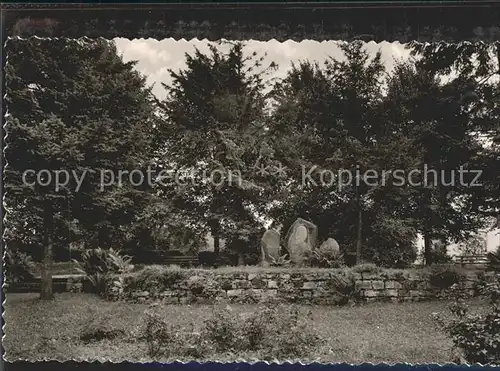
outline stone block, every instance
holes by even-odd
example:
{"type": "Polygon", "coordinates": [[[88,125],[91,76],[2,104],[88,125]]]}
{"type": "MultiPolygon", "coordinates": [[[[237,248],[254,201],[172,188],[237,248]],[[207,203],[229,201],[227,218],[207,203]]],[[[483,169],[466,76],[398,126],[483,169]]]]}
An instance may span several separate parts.
{"type": "Polygon", "coordinates": [[[330,296],[330,294],[326,291],[322,289],[314,289],[316,290],[312,290],[312,293],[313,297],[317,297],[330,296]]]}
{"type": "Polygon", "coordinates": [[[309,281],[314,281],[318,280],[318,274],[316,273],[304,273],[303,276],[304,280],[309,281]]]}
{"type": "Polygon", "coordinates": [[[372,288],[378,290],[384,289],[384,281],[378,280],[374,281],[372,281],[372,288]]]}
{"type": "Polygon", "coordinates": [[[418,281],[417,284],[417,289],[421,290],[425,290],[430,289],[431,286],[429,281],[425,280],[421,281],[418,281]]]}
{"type": "Polygon", "coordinates": [[[396,284],[399,284],[399,282],[391,280],[384,281],[385,289],[395,289],[400,287],[396,287],[396,284]]]}
{"type": "Polygon", "coordinates": [[[362,275],[362,279],[365,280],[376,280],[380,279],[380,276],[377,274],[367,272],[363,272],[362,275]]]}
{"type": "Polygon", "coordinates": [[[338,304],[338,300],[335,298],[330,297],[326,296],[322,296],[324,297],[317,297],[312,299],[312,303],[314,304],[321,305],[336,305],[338,304]]]}
{"type": "Polygon", "coordinates": [[[249,290],[245,290],[245,294],[260,298],[264,293],[265,290],[261,289],[247,289],[249,290]]]}
{"type": "Polygon", "coordinates": [[[269,280],[267,283],[267,287],[271,289],[277,289],[278,287],[278,286],[277,282],[273,280],[269,280]]]}
{"type": "Polygon", "coordinates": [[[267,287],[267,281],[265,280],[261,277],[257,277],[251,281],[251,287],[255,289],[262,289],[267,287]]]}
{"type": "Polygon", "coordinates": [[[365,280],[367,281],[360,281],[356,283],[356,287],[360,289],[372,289],[372,281],[371,281],[365,280]]]}
{"type": "Polygon", "coordinates": [[[475,286],[476,288],[476,281],[468,280],[466,280],[464,285],[465,289],[474,289],[475,286]]]}
{"type": "Polygon", "coordinates": [[[227,296],[230,297],[235,297],[242,296],[243,294],[243,290],[241,289],[233,289],[231,290],[227,290],[227,296]]]}
{"type": "Polygon", "coordinates": [[[275,299],[278,295],[278,290],[274,289],[266,289],[268,290],[263,290],[262,297],[268,300],[271,299],[275,299]]]}
{"type": "Polygon", "coordinates": [[[165,297],[169,297],[178,296],[178,293],[175,291],[169,290],[168,290],[161,292],[159,295],[159,297],[163,298],[165,297]]]}
{"type": "Polygon", "coordinates": [[[357,280],[362,280],[362,274],[357,272],[354,272],[353,275],[354,279],[357,280]]]}
{"type": "Polygon", "coordinates": [[[179,298],[175,296],[171,296],[169,297],[163,297],[161,300],[162,303],[167,304],[178,304],[179,302],[179,298]]]}
{"type": "Polygon", "coordinates": [[[410,292],[409,292],[411,297],[420,297],[426,295],[420,290],[410,290],[410,292]]]}
{"type": "Polygon", "coordinates": [[[249,278],[246,278],[250,281],[251,281],[258,277],[258,274],[254,273],[249,273],[247,277],[249,278]]]}
{"type": "Polygon", "coordinates": [[[280,274],[280,279],[285,280],[289,280],[291,278],[290,274],[280,274]]]}
{"type": "Polygon", "coordinates": [[[469,271],[465,273],[466,279],[474,281],[477,281],[478,279],[478,273],[473,271],[469,271]]]}
{"type": "Polygon", "coordinates": [[[367,298],[371,298],[378,297],[379,295],[379,291],[375,290],[365,290],[364,292],[364,296],[367,298]]]}
{"type": "Polygon", "coordinates": [[[384,294],[385,295],[389,297],[397,297],[398,295],[398,290],[396,289],[385,289],[384,294]]]}
{"type": "Polygon", "coordinates": [[[191,297],[187,297],[187,296],[185,297],[179,297],[178,300],[179,304],[185,304],[183,305],[189,304],[193,302],[193,298],[191,297]]]}
{"type": "Polygon", "coordinates": [[[306,291],[302,291],[301,294],[303,298],[305,298],[309,299],[313,297],[313,292],[308,290],[306,291]]]}
{"type": "Polygon", "coordinates": [[[317,287],[316,282],[311,281],[307,281],[303,283],[302,288],[302,289],[307,290],[312,290],[316,288],[317,287]]]}
{"type": "Polygon", "coordinates": [[[234,288],[238,289],[242,289],[251,288],[252,286],[250,281],[246,280],[237,280],[239,281],[235,281],[235,283],[234,288]]]}

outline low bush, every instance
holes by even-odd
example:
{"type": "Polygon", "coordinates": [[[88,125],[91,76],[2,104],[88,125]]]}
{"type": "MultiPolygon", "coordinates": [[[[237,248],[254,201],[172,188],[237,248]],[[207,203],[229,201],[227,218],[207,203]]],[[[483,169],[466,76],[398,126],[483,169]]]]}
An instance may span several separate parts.
{"type": "Polygon", "coordinates": [[[198,253],[198,258],[199,262],[202,266],[209,267],[215,267],[217,262],[217,255],[212,251],[202,251],[198,253]]]}
{"type": "Polygon", "coordinates": [[[217,351],[223,352],[234,349],[241,348],[241,344],[238,344],[240,334],[239,319],[235,317],[231,311],[227,307],[222,309],[215,309],[211,318],[205,320],[202,330],[202,336],[212,343],[217,351]]]}
{"type": "Polygon", "coordinates": [[[155,357],[161,352],[164,354],[171,350],[178,340],[176,338],[176,333],[178,333],[178,329],[172,324],[168,322],[161,316],[155,312],[147,311],[145,323],[144,336],[148,349],[148,353],[151,357],[155,357]]]}
{"type": "Polygon", "coordinates": [[[263,307],[248,316],[241,324],[241,340],[240,347],[244,350],[260,351],[269,358],[283,359],[288,358],[298,358],[311,353],[318,345],[322,340],[316,333],[315,329],[310,326],[313,320],[308,319],[312,313],[301,313],[296,306],[273,305],[271,304],[263,307]]]}
{"type": "Polygon", "coordinates": [[[334,251],[330,249],[320,248],[309,251],[306,258],[309,266],[313,267],[326,268],[340,268],[345,267],[345,265],[342,253],[334,251]]]}
{"type": "Polygon", "coordinates": [[[181,357],[185,356],[199,358],[215,352],[225,353],[254,351],[259,353],[259,358],[272,359],[282,359],[307,357],[322,341],[308,320],[310,313],[303,314],[296,306],[274,305],[267,305],[254,312],[241,315],[236,314],[228,307],[222,309],[216,307],[212,316],[203,323],[201,331],[197,332],[192,329],[185,329],[167,322],[162,316],[157,313],[151,312],[147,313],[144,337],[148,345],[148,353],[153,357],[160,355],[181,357]]]}
{"type": "Polygon", "coordinates": [[[377,266],[373,263],[363,263],[352,267],[352,271],[358,273],[369,273],[376,274],[381,272],[382,268],[377,266]]]}
{"type": "Polygon", "coordinates": [[[185,279],[188,275],[188,271],[176,266],[171,266],[167,267],[158,265],[155,265],[146,267],[138,273],[132,282],[133,287],[146,291],[160,292],[185,279]]]}
{"type": "Polygon", "coordinates": [[[125,331],[122,329],[113,328],[109,326],[102,322],[98,327],[92,326],[85,329],[80,336],[80,340],[85,342],[89,342],[107,340],[112,340],[121,337],[125,335],[125,331]]]}
{"type": "Polygon", "coordinates": [[[214,302],[222,291],[222,289],[217,281],[209,277],[195,275],[188,278],[186,282],[187,286],[191,292],[193,296],[192,297],[193,301],[196,298],[202,298],[214,302]]]}
{"type": "Polygon", "coordinates": [[[118,250],[97,248],[95,249],[86,250],[82,255],[82,261],[72,260],[76,264],[75,269],[79,272],[85,274],[92,286],[92,291],[99,294],[105,293],[106,287],[106,281],[111,273],[125,273],[133,268],[130,263],[131,259],[129,256],[123,255],[118,250]]]}
{"type": "Polygon", "coordinates": [[[149,357],[163,356],[168,357],[185,357],[199,359],[208,354],[213,353],[213,348],[209,341],[203,338],[201,333],[195,332],[193,328],[189,329],[182,328],[181,326],[168,322],[162,315],[152,310],[147,310],[146,315],[144,331],[141,338],[146,341],[149,357]]]}
{"type": "Polygon", "coordinates": [[[26,282],[34,279],[32,272],[35,268],[35,263],[32,258],[28,255],[24,253],[17,250],[12,250],[6,249],[5,260],[5,276],[7,284],[23,282],[26,282]]]}
{"type": "Polygon", "coordinates": [[[348,304],[350,300],[356,298],[358,291],[356,287],[356,281],[353,275],[349,272],[344,272],[332,276],[331,278],[327,283],[327,287],[332,293],[336,299],[336,305],[344,305],[348,304]]]}
{"type": "Polygon", "coordinates": [[[488,263],[487,266],[487,270],[491,271],[500,272],[500,246],[498,246],[496,250],[487,254],[488,263]]]}
{"type": "MultiPolygon", "coordinates": [[[[497,276],[497,281],[493,283],[488,283],[483,286],[482,294],[489,298],[491,306],[487,313],[475,314],[471,313],[469,308],[461,297],[457,297],[455,302],[449,306],[452,315],[452,319],[448,319],[439,314],[435,314],[435,319],[440,326],[451,338],[456,349],[460,350],[463,359],[468,363],[476,363],[498,365],[500,364],[500,307],[499,303],[500,295],[500,281],[497,276]]],[[[461,363],[459,359],[454,361],[461,363]]]]}
{"type": "Polygon", "coordinates": [[[461,270],[456,267],[452,265],[448,265],[444,266],[436,266],[432,267],[429,273],[429,281],[432,287],[442,290],[450,289],[454,284],[460,284],[465,278],[465,274],[461,270]]]}
{"type": "Polygon", "coordinates": [[[287,255],[282,255],[276,258],[270,256],[270,266],[275,267],[281,267],[285,268],[290,266],[291,265],[291,261],[289,260],[287,255]]]}

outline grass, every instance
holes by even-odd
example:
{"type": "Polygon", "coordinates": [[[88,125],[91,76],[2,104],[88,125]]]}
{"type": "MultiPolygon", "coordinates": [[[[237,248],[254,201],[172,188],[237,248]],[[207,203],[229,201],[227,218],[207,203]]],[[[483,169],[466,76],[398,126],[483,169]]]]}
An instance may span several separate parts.
{"type": "MultiPolygon", "coordinates": [[[[54,301],[40,302],[37,294],[8,294],[5,306],[5,333],[4,344],[6,360],[12,361],[21,359],[30,360],[52,359],[61,360],[74,359],[78,361],[86,360],[148,362],[153,361],[147,355],[145,341],[139,340],[144,318],[144,312],[149,305],[106,301],[94,295],[65,293],[57,295],[54,301]],[[115,339],[95,342],[83,342],[79,336],[91,326],[97,327],[104,326],[120,331],[124,335],[115,339]]],[[[446,363],[451,362],[451,343],[435,325],[431,317],[432,312],[447,311],[447,302],[428,302],[402,304],[376,303],[359,307],[344,307],[310,306],[304,307],[312,311],[314,325],[327,342],[316,350],[312,358],[304,361],[360,363],[364,362],[381,363],[446,363]]],[[[199,328],[204,320],[211,315],[213,306],[208,305],[161,305],[156,308],[174,323],[188,327],[199,328]]],[[[217,354],[207,355],[207,360],[232,361],[239,359],[252,360],[254,355],[249,354],[217,354]]],[[[254,311],[258,307],[249,305],[231,305],[232,310],[244,312],[254,311]]],[[[475,307],[481,308],[484,303],[474,302],[475,307]]],[[[167,361],[162,358],[154,361],[167,361]]]]}

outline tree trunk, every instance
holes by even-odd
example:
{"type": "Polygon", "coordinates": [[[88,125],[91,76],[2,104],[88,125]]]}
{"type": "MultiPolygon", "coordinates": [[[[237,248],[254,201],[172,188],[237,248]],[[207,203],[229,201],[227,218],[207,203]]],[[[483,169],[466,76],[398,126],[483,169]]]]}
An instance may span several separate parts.
{"type": "Polygon", "coordinates": [[[43,300],[50,300],[53,298],[52,285],[52,235],[53,219],[52,204],[50,200],[46,200],[44,206],[44,217],[43,222],[44,228],[43,245],[43,257],[41,267],[41,289],[40,298],[43,300]]]}
{"type": "Polygon", "coordinates": [[[213,236],[214,240],[214,252],[217,257],[219,256],[220,252],[220,237],[217,232],[217,234],[213,236]]]}
{"type": "Polygon", "coordinates": [[[430,266],[433,262],[432,261],[432,242],[429,231],[424,231],[424,256],[425,264],[426,266],[430,266]]]}
{"type": "Polygon", "coordinates": [[[239,251],[238,254],[238,266],[242,266],[245,265],[244,256],[243,252],[241,251],[239,251]]]}
{"type": "Polygon", "coordinates": [[[362,211],[360,197],[358,187],[356,188],[357,216],[357,221],[356,246],[356,264],[360,264],[362,259],[361,254],[362,256],[362,211]]]}
{"type": "Polygon", "coordinates": [[[220,224],[218,219],[217,218],[213,218],[210,223],[211,227],[211,233],[214,240],[214,253],[218,258],[220,251],[220,224]]]}

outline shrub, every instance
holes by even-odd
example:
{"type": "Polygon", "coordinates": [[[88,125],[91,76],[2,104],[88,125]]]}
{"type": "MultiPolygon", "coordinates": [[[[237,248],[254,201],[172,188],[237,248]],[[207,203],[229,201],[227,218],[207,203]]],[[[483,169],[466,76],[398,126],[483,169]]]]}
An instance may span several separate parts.
{"type": "Polygon", "coordinates": [[[106,280],[109,274],[116,273],[124,273],[133,268],[130,264],[131,258],[127,256],[122,256],[119,251],[111,249],[105,250],[100,248],[87,250],[82,254],[82,261],[73,260],[76,270],[86,275],[93,288],[93,291],[100,294],[105,292],[106,286],[106,280]]]}
{"type": "Polygon", "coordinates": [[[291,262],[287,257],[287,255],[282,255],[277,258],[270,256],[270,265],[276,267],[289,267],[291,263],[291,262]]]}
{"type": "Polygon", "coordinates": [[[171,356],[185,356],[191,358],[199,359],[208,354],[212,354],[212,349],[211,345],[207,339],[203,338],[202,334],[194,332],[193,329],[184,329],[179,326],[169,323],[161,314],[147,309],[146,314],[145,326],[142,337],[146,342],[149,356],[154,357],[158,355],[171,356]]]}
{"type": "Polygon", "coordinates": [[[487,266],[487,270],[492,271],[499,272],[500,270],[500,246],[498,246],[495,252],[491,252],[487,254],[488,263],[487,266]]]}
{"type": "Polygon", "coordinates": [[[142,290],[156,292],[160,292],[170,287],[186,278],[187,271],[175,266],[164,267],[166,266],[153,265],[145,268],[141,271],[139,273],[133,282],[134,287],[140,288],[142,290]]]}
{"type": "Polygon", "coordinates": [[[218,351],[264,351],[267,357],[284,359],[291,357],[303,357],[315,349],[321,339],[311,327],[312,321],[308,321],[310,313],[305,315],[299,311],[298,307],[293,306],[268,304],[245,316],[236,315],[228,308],[215,311],[213,317],[205,321],[202,333],[214,346],[218,351]]]}
{"type": "Polygon", "coordinates": [[[353,298],[357,295],[356,282],[355,277],[351,274],[337,274],[332,276],[332,277],[327,283],[327,287],[337,299],[336,302],[337,305],[345,305],[353,298]]]}
{"type": "Polygon", "coordinates": [[[500,364],[500,307],[498,301],[500,297],[500,282],[497,278],[497,282],[486,284],[483,290],[482,294],[489,297],[491,306],[489,312],[482,314],[471,314],[465,302],[459,298],[450,306],[450,310],[453,316],[452,320],[448,320],[437,313],[434,317],[440,326],[451,338],[455,348],[460,350],[468,363],[492,364],[496,365],[500,364]]]}
{"type": "Polygon", "coordinates": [[[198,253],[198,257],[199,263],[203,266],[212,267],[216,267],[217,257],[214,251],[202,251],[198,253]]]}
{"type": "Polygon", "coordinates": [[[451,288],[453,285],[461,283],[465,279],[465,275],[452,265],[441,267],[437,266],[431,267],[431,270],[429,274],[429,281],[432,287],[443,290],[451,288]]]}
{"type": "Polygon", "coordinates": [[[262,350],[271,358],[277,358],[302,357],[312,351],[322,340],[311,327],[310,312],[304,315],[296,306],[274,305],[271,304],[261,308],[251,314],[242,322],[241,329],[241,333],[242,341],[238,344],[243,348],[240,350],[262,350]]]}
{"type": "Polygon", "coordinates": [[[218,282],[211,278],[203,276],[190,276],[187,281],[187,286],[193,295],[192,299],[201,298],[210,300],[215,301],[221,292],[222,290],[218,282]]]}
{"type": "Polygon", "coordinates": [[[433,264],[444,264],[451,263],[453,260],[452,256],[448,255],[446,251],[447,250],[441,249],[435,249],[430,252],[431,257],[431,260],[433,264]]]}
{"type": "Polygon", "coordinates": [[[165,353],[172,349],[177,340],[176,335],[179,331],[175,326],[167,322],[165,318],[154,312],[146,311],[146,315],[144,335],[148,349],[148,354],[153,358],[161,352],[165,353]]]}
{"type": "Polygon", "coordinates": [[[226,351],[238,348],[237,342],[239,335],[238,317],[236,319],[234,315],[227,307],[223,309],[214,310],[212,317],[204,321],[202,332],[202,336],[214,344],[215,349],[219,351],[226,351]]]}
{"type": "Polygon", "coordinates": [[[85,327],[80,336],[80,340],[85,342],[89,342],[105,340],[112,340],[121,337],[125,335],[125,330],[111,326],[108,318],[104,319],[100,319],[92,322],[85,327]]]}
{"type": "Polygon", "coordinates": [[[130,264],[131,258],[125,255],[121,255],[120,251],[110,249],[106,250],[101,248],[91,249],[85,251],[82,255],[82,261],[73,260],[77,267],[77,270],[88,275],[91,275],[95,273],[103,273],[105,274],[109,272],[118,273],[126,272],[132,268],[130,264]]]}
{"type": "Polygon", "coordinates": [[[309,265],[313,267],[328,268],[340,268],[345,267],[343,256],[340,252],[336,252],[332,250],[323,248],[318,248],[309,252],[306,258],[309,265]]]}
{"type": "Polygon", "coordinates": [[[24,253],[17,250],[11,250],[7,249],[5,256],[5,275],[7,284],[13,283],[24,282],[34,279],[34,276],[32,272],[35,268],[35,264],[32,258],[28,255],[24,253]]]}
{"type": "Polygon", "coordinates": [[[146,341],[149,355],[154,357],[160,354],[177,357],[184,356],[199,359],[216,351],[225,353],[253,351],[260,352],[270,359],[274,358],[283,359],[305,357],[316,349],[322,340],[311,326],[312,321],[308,320],[311,313],[304,314],[299,311],[298,307],[281,305],[266,305],[253,312],[241,315],[233,312],[229,307],[221,308],[215,308],[212,317],[206,320],[203,324],[200,332],[180,327],[170,323],[158,313],[147,311],[146,324],[143,337],[146,341]]]}
{"type": "Polygon", "coordinates": [[[353,267],[352,270],[357,273],[369,273],[376,274],[381,272],[382,268],[379,267],[373,263],[363,263],[353,267]]]}

